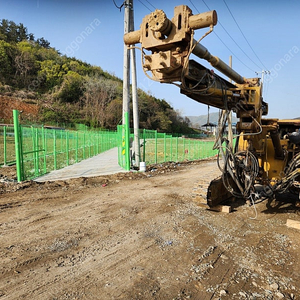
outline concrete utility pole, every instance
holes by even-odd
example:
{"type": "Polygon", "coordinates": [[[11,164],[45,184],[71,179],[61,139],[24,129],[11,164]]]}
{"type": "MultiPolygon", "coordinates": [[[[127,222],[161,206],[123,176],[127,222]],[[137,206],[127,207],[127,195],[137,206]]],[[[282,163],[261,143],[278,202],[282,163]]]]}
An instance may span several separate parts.
{"type": "MultiPolygon", "coordinates": [[[[129,128],[130,112],[130,66],[129,61],[131,61],[132,87],[133,115],[134,135],[133,147],[135,155],[135,165],[139,167],[140,159],[139,130],[139,117],[138,108],[137,87],[136,70],[136,66],[135,49],[129,49],[124,43],[124,56],[123,79],[123,122],[122,122],[125,127],[125,132],[129,133],[130,127],[129,128]]],[[[126,0],[124,3],[125,8],[124,17],[124,34],[134,30],[133,5],[133,0],[126,0]]],[[[130,143],[129,138],[125,137],[125,141],[128,145],[126,148],[127,150],[125,154],[126,156],[126,161],[130,162],[129,143],[130,143]]]]}
{"type": "MultiPolygon", "coordinates": [[[[124,148],[125,170],[130,171],[130,132],[129,119],[130,105],[129,107],[130,99],[129,93],[130,81],[130,65],[129,67],[130,54],[128,48],[124,43],[124,51],[123,64],[124,62],[123,71],[123,99],[122,122],[123,126],[122,133],[122,148],[124,148]]],[[[124,3],[125,8],[124,13],[124,34],[129,33],[130,19],[130,1],[126,0],[124,3]]]]}
{"type": "MultiPolygon", "coordinates": [[[[130,52],[131,64],[132,86],[132,94],[133,112],[133,116],[134,136],[134,140],[135,158],[135,165],[138,166],[140,165],[140,153],[139,132],[139,113],[138,104],[137,87],[136,66],[136,60],[135,49],[131,48],[130,52]]],[[[130,31],[134,31],[134,21],[133,4],[133,0],[130,0],[130,31]]]]}
{"type": "MultiPolygon", "coordinates": [[[[124,43],[123,72],[123,107],[122,124],[125,125],[125,113],[129,114],[130,108],[129,104],[130,102],[129,90],[130,84],[130,68],[129,63],[130,57],[130,53],[127,46],[124,43]]],[[[130,0],[126,0],[124,6],[125,6],[124,13],[124,34],[128,33],[130,29],[130,0]]]]}

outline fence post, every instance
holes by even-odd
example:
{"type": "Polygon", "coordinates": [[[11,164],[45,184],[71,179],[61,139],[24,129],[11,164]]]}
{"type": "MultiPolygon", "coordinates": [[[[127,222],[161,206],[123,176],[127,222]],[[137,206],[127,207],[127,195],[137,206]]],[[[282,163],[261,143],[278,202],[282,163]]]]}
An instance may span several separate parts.
{"type": "Polygon", "coordinates": [[[77,130],[76,135],[76,163],[78,163],[78,154],[79,140],[79,134],[77,130]]]}
{"type": "Polygon", "coordinates": [[[185,137],[183,137],[183,156],[185,160],[186,149],[185,148],[185,137]]]}
{"type": "Polygon", "coordinates": [[[14,129],[15,143],[16,160],[16,164],[17,178],[18,182],[21,182],[23,178],[21,161],[22,153],[21,154],[20,136],[19,117],[19,111],[17,110],[13,110],[14,129]]]}
{"type": "Polygon", "coordinates": [[[176,162],[178,162],[178,135],[176,138],[176,162]]]}
{"type": "Polygon", "coordinates": [[[35,137],[34,147],[34,151],[35,167],[35,176],[38,176],[39,174],[39,148],[38,144],[39,146],[38,140],[39,142],[38,137],[38,128],[35,128],[35,132],[34,139],[35,137]]]}
{"type": "Polygon", "coordinates": [[[44,126],[42,126],[42,135],[43,151],[43,164],[44,174],[48,173],[47,172],[47,166],[46,162],[47,152],[47,134],[45,130],[44,126]]]}
{"type": "Polygon", "coordinates": [[[6,126],[3,127],[3,131],[4,147],[4,166],[6,166],[7,160],[7,149],[6,134],[6,126]]]}
{"type": "Polygon", "coordinates": [[[157,145],[158,147],[157,142],[157,131],[155,131],[155,164],[157,164],[157,145]]]}
{"type": "Polygon", "coordinates": [[[166,162],[166,133],[164,133],[164,162],[166,162]]]}
{"type": "Polygon", "coordinates": [[[125,119],[125,158],[126,166],[125,170],[129,171],[130,169],[130,133],[129,120],[129,116],[128,112],[126,112],[124,113],[125,119]]]}
{"type": "Polygon", "coordinates": [[[69,166],[69,133],[70,132],[66,131],[66,152],[67,152],[66,154],[67,166],[69,166]]]}
{"type": "Polygon", "coordinates": [[[88,135],[89,133],[88,138],[88,158],[92,157],[91,156],[91,143],[92,145],[91,138],[91,133],[89,130],[88,135]]]}
{"type": "Polygon", "coordinates": [[[171,136],[170,143],[170,157],[169,161],[173,161],[173,136],[171,136]]]}
{"type": "Polygon", "coordinates": [[[96,144],[96,154],[99,154],[99,133],[100,135],[99,130],[96,135],[97,139],[96,144]]]}
{"type": "Polygon", "coordinates": [[[143,162],[145,162],[145,158],[146,148],[146,129],[143,129],[143,162]]]}
{"type": "Polygon", "coordinates": [[[86,136],[85,135],[86,131],[84,131],[83,134],[83,159],[87,158],[86,157],[85,153],[85,149],[86,137],[85,139],[86,136]]]}
{"type": "Polygon", "coordinates": [[[57,160],[56,145],[56,130],[54,130],[54,136],[53,145],[54,149],[53,147],[54,157],[54,170],[58,169],[57,168],[57,160]]]}

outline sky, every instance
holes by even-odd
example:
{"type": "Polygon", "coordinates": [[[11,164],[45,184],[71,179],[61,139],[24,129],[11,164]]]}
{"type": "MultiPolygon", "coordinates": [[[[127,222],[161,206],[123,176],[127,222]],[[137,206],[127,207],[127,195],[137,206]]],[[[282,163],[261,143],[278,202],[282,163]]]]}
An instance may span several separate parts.
{"type": "MultiPolygon", "coordinates": [[[[264,99],[269,105],[269,113],[267,117],[284,119],[300,117],[300,76],[298,71],[300,64],[300,17],[300,1],[296,0],[279,1],[245,0],[174,0],[170,1],[154,0],[133,0],[135,29],[139,29],[142,19],[157,8],[164,10],[170,20],[174,14],[174,7],[183,4],[189,6],[195,14],[208,11],[213,9],[217,11],[218,17],[218,23],[211,34],[204,38],[201,43],[215,56],[219,57],[227,63],[232,54],[233,69],[245,78],[262,77],[262,71],[269,71],[264,76],[264,86],[263,93],[264,99]]],[[[120,10],[114,5],[121,6],[122,0],[100,0],[0,0],[0,19],[6,19],[22,24],[28,28],[28,32],[34,34],[35,38],[43,37],[50,42],[50,45],[62,53],[100,67],[104,70],[123,79],[123,57],[124,7],[120,10]]],[[[142,71],[141,62],[141,53],[137,49],[137,75],[138,87],[158,98],[166,100],[174,109],[179,111],[182,116],[195,116],[207,114],[208,107],[180,94],[179,88],[173,85],[157,83],[147,78],[142,71]]],[[[199,39],[208,29],[196,30],[195,39],[199,39]]],[[[191,57],[208,68],[213,69],[207,62],[193,56],[191,57]]],[[[212,113],[218,110],[210,109],[212,113]]]]}

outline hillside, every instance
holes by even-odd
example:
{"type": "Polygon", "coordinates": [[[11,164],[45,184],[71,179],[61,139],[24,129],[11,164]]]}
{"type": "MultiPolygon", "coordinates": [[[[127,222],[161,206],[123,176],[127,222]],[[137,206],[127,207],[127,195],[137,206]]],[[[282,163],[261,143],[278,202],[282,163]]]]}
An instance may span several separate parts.
{"type": "MultiPolygon", "coordinates": [[[[198,116],[190,116],[186,117],[190,120],[191,124],[191,126],[195,128],[199,128],[205,124],[207,123],[208,117],[207,115],[202,115],[198,116]]],[[[209,122],[214,124],[218,124],[219,114],[220,113],[216,112],[214,113],[210,113],[209,116],[209,122]]],[[[238,121],[234,113],[232,116],[232,122],[235,123],[238,121]]]]}
{"type": "MultiPolygon", "coordinates": [[[[40,123],[46,124],[81,123],[93,127],[115,130],[122,118],[122,80],[111,74],[102,70],[100,66],[93,66],[77,59],[68,57],[50,46],[50,42],[42,38],[35,39],[33,34],[27,32],[27,28],[22,24],[16,24],[12,21],[2,19],[0,23],[0,107],[4,107],[0,113],[0,121],[4,122],[11,119],[13,109],[23,109],[22,119],[40,123]],[[32,114],[27,112],[32,110],[32,114]]],[[[140,115],[140,127],[166,132],[189,133],[193,131],[189,126],[189,120],[184,118],[163,99],[158,99],[139,89],[138,96],[140,115]]]]}

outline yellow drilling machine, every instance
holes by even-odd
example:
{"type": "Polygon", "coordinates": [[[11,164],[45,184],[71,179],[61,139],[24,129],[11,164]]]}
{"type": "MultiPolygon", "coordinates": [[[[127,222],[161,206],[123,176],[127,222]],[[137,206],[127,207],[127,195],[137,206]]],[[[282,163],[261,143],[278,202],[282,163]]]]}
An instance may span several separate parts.
{"type": "Polygon", "coordinates": [[[130,32],[124,35],[124,42],[129,47],[140,43],[142,54],[142,66],[145,73],[149,78],[164,83],[174,84],[179,87],[181,93],[198,102],[221,109],[215,145],[219,150],[218,163],[222,175],[211,182],[207,194],[207,203],[211,208],[231,198],[241,198],[254,201],[265,198],[272,198],[278,193],[291,192],[299,194],[300,186],[300,134],[298,130],[300,126],[300,120],[283,120],[262,118],[268,114],[268,104],[262,99],[262,86],[260,78],[244,78],[219,58],[211,54],[207,48],[202,45],[202,41],[213,29],[217,22],[217,11],[212,11],[193,15],[191,10],[188,6],[182,5],[174,8],[174,16],[171,21],[162,10],[157,10],[144,17],[139,30],[130,32]],[[191,58],[192,54],[198,58],[206,60],[217,70],[229,78],[231,82],[217,75],[214,71],[207,68],[191,58]],[[236,125],[237,135],[233,144],[231,116],[233,111],[239,120],[236,125]],[[194,39],[194,31],[202,28],[208,28],[199,41],[194,39]]]}

